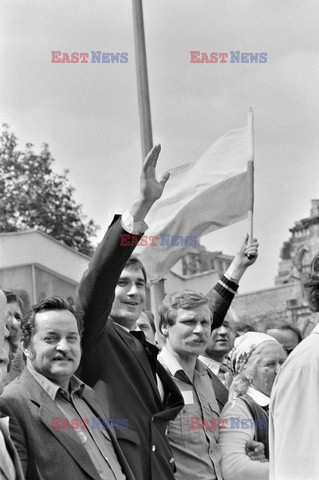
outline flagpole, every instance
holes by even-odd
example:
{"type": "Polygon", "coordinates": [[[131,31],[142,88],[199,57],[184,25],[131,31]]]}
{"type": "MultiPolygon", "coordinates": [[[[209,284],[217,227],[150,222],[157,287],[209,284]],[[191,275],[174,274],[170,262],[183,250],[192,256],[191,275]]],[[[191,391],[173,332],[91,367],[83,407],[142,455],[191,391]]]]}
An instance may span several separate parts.
{"type": "MultiPolygon", "coordinates": [[[[142,0],[132,0],[134,36],[137,83],[138,99],[141,137],[142,158],[142,162],[152,148],[153,144],[152,128],[150,102],[149,91],[146,53],[142,0]]],[[[164,279],[150,286],[150,295],[151,309],[156,319],[158,307],[165,295],[164,284],[164,279]]]]}
{"type": "Polygon", "coordinates": [[[138,98],[140,125],[142,153],[142,162],[149,152],[153,145],[151,116],[149,92],[146,54],[145,37],[142,0],[132,0],[133,14],[134,38],[137,82],[138,98]]]}
{"type": "Polygon", "coordinates": [[[254,201],[254,116],[252,107],[250,107],[248,114],[247,125],[248,123],[248,161],[247,165],[248,187],[248,198],[249,202],[248,211],[249,238],[250,243],[253,239],[253,223],[254,201]]]}

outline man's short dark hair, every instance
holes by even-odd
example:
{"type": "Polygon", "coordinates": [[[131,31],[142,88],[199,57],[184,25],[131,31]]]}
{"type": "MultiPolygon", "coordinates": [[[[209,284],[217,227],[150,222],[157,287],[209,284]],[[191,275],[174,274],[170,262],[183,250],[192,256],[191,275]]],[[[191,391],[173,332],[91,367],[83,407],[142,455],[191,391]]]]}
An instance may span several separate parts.
{"type": "Polygon", "coordinates": [[[175,324],[177,315],[177,309],[190,309],[207,304],[211,311],[210,305],[206,297],[202,294],[194,290],[184,290],[182,291],[176,292],[166,295],[159,308],[159,330],[162,332],[163,327],[171,326],[175,324]]]}
{"type": "Polygon", "coordinates": [[[83,327],[82,313],[75,310],[71,304],[66,300],[57,296],[46,298],[37,304],[33,305],[28,315],[22,320],[21,325],[21,339],[23,343],[25,348],[29,346],[31,339],[35,332],[35,318],[38,313],[49,311],[63,310],[67,310],[71,312],[74,316],[76,318],[78,329],[80,336],[82,335],[83,327]]]}
{"type": "Polygon", "coordinates": [[[124,267],[124,269],[128,269],[131,268],[135,270],[140,270],[142,271],[145,282],[146,284],[147,282],[147,276],[145,268],[141,261],[135,256],[134,255],[129,258],[124,267]]]}

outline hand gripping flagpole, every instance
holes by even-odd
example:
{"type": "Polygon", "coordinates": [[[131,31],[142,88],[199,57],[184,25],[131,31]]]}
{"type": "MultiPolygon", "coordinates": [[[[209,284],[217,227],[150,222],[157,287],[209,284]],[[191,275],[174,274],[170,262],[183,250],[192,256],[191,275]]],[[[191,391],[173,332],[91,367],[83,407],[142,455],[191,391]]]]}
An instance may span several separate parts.
{"type": "Polygon", "coordinates": [[[253,241],[253,223],[254,201],[254,118],[253,109],[250,107],[247,120],[248,126],[248,152],[247,175],[248,201],[248,214],[249,236],[249,242],[253,241]]]}

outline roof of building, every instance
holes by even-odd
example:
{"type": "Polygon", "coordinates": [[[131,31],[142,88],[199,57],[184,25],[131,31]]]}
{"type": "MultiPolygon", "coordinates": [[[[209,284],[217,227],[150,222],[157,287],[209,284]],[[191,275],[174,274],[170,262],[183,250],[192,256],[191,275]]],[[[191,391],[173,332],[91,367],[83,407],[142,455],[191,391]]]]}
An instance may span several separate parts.
{"type": "Polygon", "coordinates": [[[287,307],[287,302],[299,298],[301,294],[301,287],[299,282],[292,283],[289,283],[274,287],[240,295],[236,296],[233,301],[232,306],[239,317],[255,317],[270,314],[274,312],[285,312],[287,307]]]}
{"type": "Polygon", "coordinates": [[[79,282],[85,270],[87,269],[90,258],[83,254],[63,244],[57,240],[42,232],[37,230],[27,230],[27,231],[4,233],[0,233],[0,263],[1,269],[6,269],[20,266],[33,264],[40,265],[76,282],[79,282]]]}

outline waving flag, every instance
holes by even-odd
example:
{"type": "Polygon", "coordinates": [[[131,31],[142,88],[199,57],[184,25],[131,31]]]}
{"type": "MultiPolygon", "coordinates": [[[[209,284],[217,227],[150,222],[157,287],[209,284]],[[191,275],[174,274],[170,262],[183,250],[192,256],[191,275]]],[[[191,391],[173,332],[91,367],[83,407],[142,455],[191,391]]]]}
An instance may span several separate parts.
{"type": "Polygon", "coordinates": [[[183,255],[193,246],[198,243],[199,237],[239,221],[247,217],[248,210],[252,211],[253,193],[251,192],[253,164],[250,160],[249,172],[247,172],[248,127],[229,131],[212,144],[198,160],[170,170],[171,177],[166,185],[162,198],[155,204],[147,218],[147,222],[150,226],[146,238],[156,237],[151,246],[149,241],[143,242],[148,246],[139,246],[136,250],[148,273],[152,282],[160,280],[176,262],[183,255]]]}

